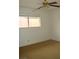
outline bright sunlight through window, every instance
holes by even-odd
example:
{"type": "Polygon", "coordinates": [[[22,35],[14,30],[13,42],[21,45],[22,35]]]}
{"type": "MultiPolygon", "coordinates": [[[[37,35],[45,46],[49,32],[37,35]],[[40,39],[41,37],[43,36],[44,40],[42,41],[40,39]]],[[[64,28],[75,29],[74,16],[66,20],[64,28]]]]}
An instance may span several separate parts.
{"type": "Polygon", "coordinates": [[[28,27],[28,18],[26,17],[20,17],[19,24],[20,27],[28,27]]]}
{"type": "Polygon", "coordinates": [[[29,27],[40,27],[40,18],[38,17],[29,17],[29,27]]]}
{"type": "Polygon", "coordinates": [[[20,17],[19,24],[20,29],[21,28],[24,28],[27,27],[25,28],[30,27],[40,27],[41,25],[40,21],[40,17],[24,17],[20,16],[19,19],[20,17]]]}

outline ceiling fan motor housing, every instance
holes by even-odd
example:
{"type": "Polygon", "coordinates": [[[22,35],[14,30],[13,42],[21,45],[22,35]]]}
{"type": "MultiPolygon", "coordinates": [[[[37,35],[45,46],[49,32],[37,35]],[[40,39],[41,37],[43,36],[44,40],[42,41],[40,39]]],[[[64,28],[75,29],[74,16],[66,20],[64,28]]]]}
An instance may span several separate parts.
{"type": "Polygon", "coordinates": [[[48,7],[48,1],[46,0],[44,0],[43,5],[46,7],[48,7]]]}

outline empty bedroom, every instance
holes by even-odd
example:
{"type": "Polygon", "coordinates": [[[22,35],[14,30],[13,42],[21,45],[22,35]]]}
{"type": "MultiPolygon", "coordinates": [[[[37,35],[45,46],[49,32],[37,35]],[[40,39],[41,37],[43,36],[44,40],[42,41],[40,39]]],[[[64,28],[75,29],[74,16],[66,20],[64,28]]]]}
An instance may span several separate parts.
{"type": "Polygon", "coordinates": [[[19,59],[60,59],[60,1],[58,0],[19,0],[19,59]]]}

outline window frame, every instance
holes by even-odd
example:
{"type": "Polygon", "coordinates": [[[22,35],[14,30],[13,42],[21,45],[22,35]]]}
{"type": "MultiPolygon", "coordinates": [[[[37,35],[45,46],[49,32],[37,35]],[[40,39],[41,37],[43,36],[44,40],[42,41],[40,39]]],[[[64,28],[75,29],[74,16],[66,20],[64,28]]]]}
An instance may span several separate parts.
{"type": "Polygon", "coordinates": [[[31,16],[18,16],[21,17],[27,18],[27,23],[28,23],[26,27],[25,25],[22,27],[19,25],[19,28],[32,28],[33,26],[33,28],[36,27],[34,28],[41,27],[41,19],[42,18],[38,17],[33,16],[35,17],[31,16]],[[31,24],[30,26],[30,18],[38,18],[38,21],[37,21],[39,25],[33,25],[31,24]]]}

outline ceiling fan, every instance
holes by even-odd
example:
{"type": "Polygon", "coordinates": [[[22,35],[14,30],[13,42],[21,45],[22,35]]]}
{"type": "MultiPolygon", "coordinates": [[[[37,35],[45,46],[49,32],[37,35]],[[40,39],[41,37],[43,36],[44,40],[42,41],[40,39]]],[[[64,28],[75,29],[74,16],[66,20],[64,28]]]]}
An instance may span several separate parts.
{"type": "Polygon", "coordinates": [[[42,4],[43,5],[35,9],[36,10],[40,9],[44,7],[48,7],[46,8],[50,7],[48,6],[55,7],[59,8],[61,6],[57,5],[59,3],[57,2],[48,2],[48,0],[44,0],[42,4]]]}

